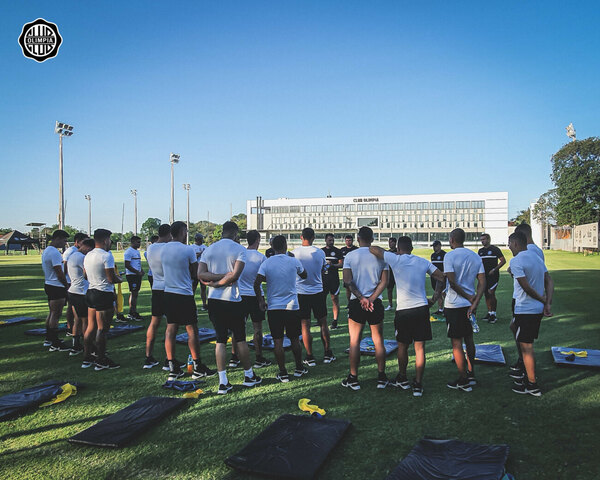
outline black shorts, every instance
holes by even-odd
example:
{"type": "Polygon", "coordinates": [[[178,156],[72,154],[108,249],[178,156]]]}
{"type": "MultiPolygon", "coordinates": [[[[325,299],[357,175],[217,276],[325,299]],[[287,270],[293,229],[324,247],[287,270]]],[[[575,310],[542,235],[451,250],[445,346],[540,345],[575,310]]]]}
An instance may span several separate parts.
{"type": "Polygon", "coordinates": [[[299,310],[300,319],[311,319],[311,311],[316,319],[321,319],[326,317],[327,315],[326,296],[322,293],[308,294],[298,294],[299,310]]]}
{"type": "Polygon", "coordinates": [[[129,291],[132,292],[137,292],[139,291],[141,287],[142,277],[141,275],[126,275],[127,283],[128,281],[129,291]]]}
{"type": "Polygon", "coordinates": [[[148,275],[147,279],[148,279],[151,289],[152,289],[153,285],[153,275],[148,275]]]}
{"type": "Polygon", "coordinates": [[[265,320],[265,312],[259,308],[258,298],[255,296],[242,296],[242,300],[241,305],[245,321],[249,316],[253,323],[262,323],[263,320],[265,320]]]}
{"type": "Polygon", "coordinates": [[[515,306],[516,301],[514,297],[513,299],[512,297],[511,310],[513,316],[514,318],[515,306]]]}
{"type": "Polygon", "coordinates": [[[378,297],[373,304],[374,308],[372,312],[367,311],[362,308],[358,299],[352,299],[349,303],[349,312],[348,316],[352,321],[364,325],[368,322],[371,325],[376,325],[382,323],[384,316],[384,309],[382,301],[378,297]]]}
{"type": "Polygon", "coordinates": [[[66,300],[68,295],[67,294],[67,288],[63,286],[60,287],[47,284],[45,284],[44,289],[47,296],[48,301],[64,299],[66,300]]]}
{"type": "Polygon", "coordinates": [[[151,315],[154,317],[161,317],[166,314],[164,299],[164,291],[160,290],[152,290],[151,305],[151,315]]]}
{"type": "Polygon", "coordinates": [[[105,311],[114,308],[115,295],[114,292],[110,292],[93,289],[89,289],[86,293],[86,303],[88,307],[94,309],[98,311],[105,311]]]}
{"type": "Polygon", "coordinates": [[[397,342],[405,344],[410,344],[414,341],[427,341],[432,339],[432,334],[429,310],[428,305],[413,308],[398,310],[396,311],[394,320],[395,330],[395,334],[397,342]]]}
{"type": "Polygon", "coordinates": [[[85,295],[70,293],[69,291],[68,295],[69,301],[72,306],[75,310],[76,313],[79,318],[87,318],[88,311],[88,307],[86,301],[86,297],[85,295]]]}
{"type": "Polygon", "coordinates": [[[533,343],[538,337],[541,321],[543,314],[515,314],[513,320],[516,331],[515,337],[517,342],[524,343],[533,343]]]}
{"type": "Polygon", "coordinates": [[[193,295],[186,295],[164,292],[163,295],[163,304],[168,324],[187,325],[193,325],[197,324],[197,310],[195,300],[193,295]]]}
{"type": "MultiPolygon", "coordinates": [[[[431,275],[430,279],[432,288],[434,292],[435,292],[437,285],[437,280],[433,277],[431,275]]],[[[441,282],[444,283],[446,282],[441,282]]]]}
{"type": "Polygon", "coordinates": [[[471,322],[467,316],[468,308],[470,307],[461,307],[459,308],[444,308],[444,312],[447,324],[447,334],[448,338],[462,338],[467,337],[473,334],[471,322]]]}
{"type": "Polygon", "coordinates": [[[285,333],[289,339],[297,339],[301,333],[301,321],[297,310],[268,310],[268,321],[271,333],[273,339],[280,339],[284,337],[284,330],[285,328],[285,333]]]}
{"type": "Polygon", "coordinates": [[[339,295],[340,286],[340,282],[339,275],[336,268],[335,271],[330,271],[329,273],[322,276],[323,287],[323,291],[325,295],[330,294],[335,295],[339,295]]]}
{"type": "Polygon", "coordinates": [[[216,331],[216,339],[217,343],[226,343],[231,330],[236,342],[246,341],[245,318],[242,306],[242,302],[233,302],[215,299],[208,299],[208,311],[209,317],[216,331]]]}
{"type": "Polygon", "coordinates": [[[496,273],[491,275],[485,274],[486,285],[485,287],[486,291],[489,290],[495,290],[498,285],[500,274],[499,276],[499,272],[496,273]]]}

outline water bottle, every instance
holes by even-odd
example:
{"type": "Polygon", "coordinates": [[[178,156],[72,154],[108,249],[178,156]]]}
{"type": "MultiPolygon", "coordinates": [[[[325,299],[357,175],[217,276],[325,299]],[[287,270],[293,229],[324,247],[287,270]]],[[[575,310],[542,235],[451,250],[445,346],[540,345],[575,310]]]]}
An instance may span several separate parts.
{"type": "Polygon", "coordinates": [[[472,326],[473,333],[477,333],[481,330],[480,329],[477,323],[476,317],[474,313],[473,312],[469,318],[472,326]]]}
{"type": "Polygon", "coordinates": [[[194,373],[193,372],[193,361],[191,353],[188,357],[187,366],[187,372],[190,374],[194,373]]]}

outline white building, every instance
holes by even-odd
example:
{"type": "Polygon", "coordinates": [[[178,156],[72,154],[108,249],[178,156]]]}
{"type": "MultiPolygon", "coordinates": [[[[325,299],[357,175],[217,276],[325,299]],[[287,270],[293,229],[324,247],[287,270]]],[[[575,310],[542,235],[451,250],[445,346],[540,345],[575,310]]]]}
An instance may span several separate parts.
{"type": "Polygon", "coordinates": [[[438,239],[447,244],[449,231],[459,227],[466,231],[468,245],[477,243],[482,232],[489,233],[493,244],[506,246],[508,234],[508,192],[485,192],[479,193],[403,195],[358,197],[337,197],[265,200],[260,197],[247,201],[247,229],[258,229],[267,238],[282,233],[293,243],[299,240],[301,230],[306,227],[313,227],[319,240],[327,233],[333,233],[338,239],[347,234],[354,234],[362,226],[369,226],[374,230],[376,241],[384,241],[391,236],[409,235],[414,243],[427,244],[438,239]]]}

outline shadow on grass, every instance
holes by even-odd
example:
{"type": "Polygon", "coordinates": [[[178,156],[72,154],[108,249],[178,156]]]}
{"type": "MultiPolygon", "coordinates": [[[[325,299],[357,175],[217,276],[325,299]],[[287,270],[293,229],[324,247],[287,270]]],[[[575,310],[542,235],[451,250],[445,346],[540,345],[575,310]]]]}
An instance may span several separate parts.
{"type": "MultiPolygon", "coordinates": [[[[35,434],[52,430],[71,426],[76,425],[82,423],[100,420],[105,418],[107,415],[100,415],[92,417],[56,424],[48,425],[29,430],[25,430],[16,432],[12,432],[1,437],[0,436],[0,441],[4,441],[9,439],[13,439],[18,437],[35,434]]],[[[21,450],[16,450],[10,452],[2,453],[3,456],[7,453],[15,453],[21,450]]]]}

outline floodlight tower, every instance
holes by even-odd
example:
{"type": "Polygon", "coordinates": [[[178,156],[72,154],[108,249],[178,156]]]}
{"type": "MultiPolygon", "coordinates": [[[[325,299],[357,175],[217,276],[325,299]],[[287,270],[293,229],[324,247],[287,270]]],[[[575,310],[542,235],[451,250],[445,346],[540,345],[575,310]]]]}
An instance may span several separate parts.
{"type": "Polygon", "coordinates": [[[137,216],[137,189],[133,189],[129,192],[133,195],[134,199],[134,235],[137,236],[137,227],[138,223],[137,216]]]}
{"type": "Polygon", "coordinates": [[[170,223],[172,224],[174,221],[174,165],[179,163],[180,159],[180,155],[178,154],[170,153],[171,173],[171,194],[170,217],[170,223]]]}
{"type": "Polygon", "coordinates": [[[85,195],[84,197],[87,201],[88,199],[88,236],[92,237],[91,236],[91,196],[89,195],[85,195]]]}
{"type": "Polygon", "coordinates": [[[187,223],[188,237],[187,242],[189,245],[189,235],[190,215],[190,185],[190,183],[183,184],[183,189],[186,190],[187,194],[187,220],[186,225],[187,223]]]}
{"type": "Polygon", "coordinates": [[[69,137],[73,135],[73,126],[56,121],[55,127],[55,131],[59,136],[59,206],[58,223],[59,229],[64,229],[65,219],[64,220],[65,212],[63,178],[63,144],[62,142],[63,136],[69,137]]]}

